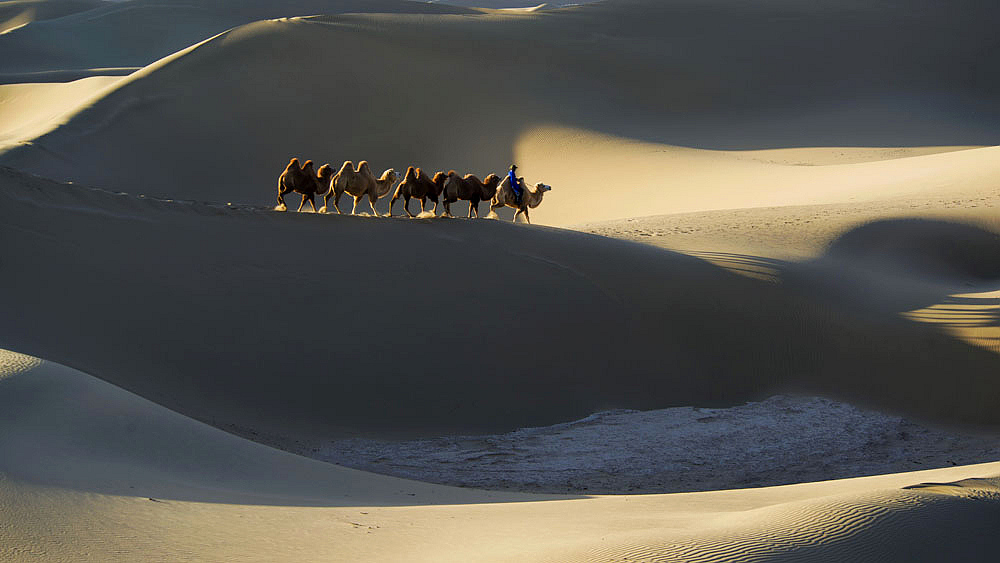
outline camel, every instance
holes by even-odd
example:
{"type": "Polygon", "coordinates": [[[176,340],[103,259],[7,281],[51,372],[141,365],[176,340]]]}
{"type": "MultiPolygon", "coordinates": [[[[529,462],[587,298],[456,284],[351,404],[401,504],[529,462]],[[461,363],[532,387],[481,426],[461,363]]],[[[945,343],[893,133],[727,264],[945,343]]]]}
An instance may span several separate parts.
{"type": "Polygon", "coordinates": [[[316,194],[323,195],[332,170],[327,164],[321,167],[319,173],[313,172],[313,160],[307,160],[305,164],[300,167],[298,158],[292,158],[279,178],[277,198],[278,204],[275,209],[282,212],[287,210],[283,196],[288,193],[293,192],[302,194],[302,200],[297,211],[301,212],[305,202],[309,201],[314,213],[316,210],[314,198],[316,194]]]}
{"type": "Polygon", "coordinates": [[[338,213],[343,213],[339,207],[339,200],[342,194],[346,192],[354,197],[354,204],[351,215],[355,215],[360,200],[367,195],[374,215],[379,216],[375,206],[378,198],[382,197],[388,193],[397,180],[397,174],[394,169],[386,169],[380,178],[375,178],[371,171],[367,161],[361,161],[355,171],[352,161],[345,161],[340,170],[329,180],[330,189],[324,197],[324,206],[318,211],[325,214],[330,198],[334,197],[334,204],[338,213]]]}
{"type": "Polygon", "coordinates": [[[448,173],[443,190],[444,216],[451,217],[450,204],[461,199],[470,201],[470,206],[468,218],[472,218],[474,210],[477,218],[479,217],[478,205],[480,201],[489,200],[495,195],[500,179],[497,175],[491,174],[481,181],[475,176],[471,174],[461,177],[453,170],[448,173]]]}
{"type": "Polygon", "coordinates": [[[436,216],[439,200],[439,196],[443,190],[445,181],[447,177],[443,172],[437,172],[431,180],[421,168],[409,166],[403,180],[398,186],[389,203],[388,215],[392,216],[392,206],[397,199],[404,198],[404,210],[410,218],[416,217],[408,210],[410,198],[420,199],[421,213],[425,213],[425,205],[429,197],[434,204],[433,212],[436,216]]]}
{"type": "Polygon", "coordinates": [[[533,186],[528,186],[521,177],[517,179],[522,188],[522,196],[520,204],[518,204],[513,190],[510,185],[510,178],[505,176],[491,201],[489,218],[498,218],[494,210],[508,206],[517,210],[513,218],[513,222],[517,221],[517,216],[523,213],[526,221],[530,224],[528,209],[537,207],[541,202],[545,192],[552,190],[551,186],[541,183],[537,183],[533,186]]]}

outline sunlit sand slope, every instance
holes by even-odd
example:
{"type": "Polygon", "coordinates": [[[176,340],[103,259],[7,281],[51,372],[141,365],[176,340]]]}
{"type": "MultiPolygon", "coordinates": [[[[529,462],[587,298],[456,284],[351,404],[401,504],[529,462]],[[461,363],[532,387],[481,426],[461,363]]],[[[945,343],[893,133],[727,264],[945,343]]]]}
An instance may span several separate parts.
{"type": "Polygon", "coordinates": [[[578,498],[497,493],[437,486],[378,476],[312,461],[234,437],[193,421],[79,371],[0,350],[0,448],[11,455],[0,456],[0,557],[6,560],[76,561],[142,560],[343,561],[582,561],[861,561],[993,561],[996,551],[995,524],[1000,515],[996,479],[975,479],[1000,473],[997,463],[902,474],[770,488],[685,494],[578,498]]]}
{"type": "Polygon", "coordinates": [[[114,76],[97,76],[66,83],[36,83],[0,85],[0,145],[35,136],[40,131],[45,131],[61,124],[61,119],[78,107],[82,101],[87,100],[122,78],[114,76]]]}
{"type": "Polygon", "coordinates": [[[336,164],[367,159],[377,171],[416,164],[430,170],[454,168],[479,174],[503,170],[516,158],[529,181],[543,181],[556,187],[536,213],[538,221],[558,224],[708,208],[845,201],[881,190],[901,195],[995,172],[995,159],[983,152],[948,160],[954,154],[923,156],[917,165],[861,161],[897,157],[877,147],[964,147],[996,144],[998,130],[994,27],[1000,7],[980,2],[916,2],[902,9],[892,3],[658,2],[607,2],[554,11],[469,15],[348,15],[251,23],[145,68],[58,128],[0,156],[3,163],[60,179],[135,192],[135,178],[141,176],[144,194],[261,204],[271,200],[274,179],[291,155],[336,164]],[[692,151],[678,146],[721,149],[835,148],[780,156],[692,151]],[[838,163],[838,147],[854,147],[848,166],[787,166],[796,163],[838,163]]]}
{"type": "Polygon", "coordinates": [[[939,302],[951,290],[930,279],[859,278],[799,291],[740,275],[690,256],[570,231],[516,226],[492,221],[383,219],[278,213],[262,208],[161,201],[58,184],[4,170],[0,195],[4,247],[1,340],[12,347],[73,365],[198,419],[277,432],[327,436],[350,431],[421,434],[439,431],[500,430],[570,421],[610,407],[655,408],[676,405],[729,405],[788,389],[810,391],[941,420],[997,423],[995,376],[1000,356],[897,314],[939,302]],[[863,302],[844,300],[844,293],[863,293],[863,302]]]}

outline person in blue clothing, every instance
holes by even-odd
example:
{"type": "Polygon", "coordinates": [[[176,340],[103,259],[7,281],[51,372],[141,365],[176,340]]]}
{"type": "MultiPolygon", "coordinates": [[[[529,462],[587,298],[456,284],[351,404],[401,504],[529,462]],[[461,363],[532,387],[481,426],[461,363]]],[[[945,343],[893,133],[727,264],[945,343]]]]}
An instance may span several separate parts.
{"type": "Polygon", "coordinates": [[[517,205],[520,205],[522,196],[522,188],[519,184],[516,174],[516,165],[512,164],[508,173],[510,186],[514,192],[516,200],[517,205]]]}

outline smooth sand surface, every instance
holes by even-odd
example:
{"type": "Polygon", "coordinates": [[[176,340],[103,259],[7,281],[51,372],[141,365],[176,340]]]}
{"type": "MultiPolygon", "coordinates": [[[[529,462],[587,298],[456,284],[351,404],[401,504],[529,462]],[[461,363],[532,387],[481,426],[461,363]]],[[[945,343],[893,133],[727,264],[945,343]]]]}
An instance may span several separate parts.
{"type": "Polygon", "coordinates": [[[0,554],[4,559],[60,561],[154,560],[333,561],[384,560],[429,561],[669,561],[776,560],[821,561],[866,560],[904,561],[954,558],[984,562],[996,548],[993,530],[1000,513],[998,479],[968,479],[998,474],[999,463],[781,487],[685,494],[562,498],[458,489],[383,477],[305,459],[250,442],[193,421],[81,372],[3,350],[0,355],[0,448],[19,455],[0,457],[0,507],[5,519],[0,531],[0,554]]]}
{"type": "Polygon", "coordinates": [[[98,0],[5,0],[0,2],[0,35],[35,21],[57,18],[63,16],[88,10],[104,5],[104,1],[98,0]]]}
{"type": "MultiPolygon", "coordinates": [[[[818,394],[944,422],[997,423],[995,376],[1000,355],[900,315],[970,291],[966,283],[991,275],[998,235],[952,222],[927,231],[942,249],[971,237],[982,249],[967,263],[931,263],[949,274],[902,277],[890,271],[841,269],[836,284],[828,274],[784,285],[748,278],[688,255],[571,231],[487,221],[385,219],[281,213],[259,208],[158,200],[64,185],[4,170],[1,213],[5,244],[5,290],[0,303],[17,322],[0,326],[0,336],[14,348],[81,368],[197,419],[278,433],[328,436],[361,432],[423,434],[441,431],[499,431],[571,421],[608,408],[652,409],[673,406],[727,406],[789,390],[818,394]]],[[[855,245],[871,240],[862,228],[855,245]]]]}
{"type": "Polygon", "coordinates": [[[661,3],[645,0],[605,2],[544,12],[465,15],[364,14],[267,21],[245,25],[144,68],[58,128],[0,155],[0,162],[49,177],[127,191],[141,174],[147,195],[216,201],[272,202],[273,180],[291,155],[336,164],[367,159],[377,171],[417,164],[429,170],[457,169],[481,175],[504,170],[515,158],[529,182],[543,181],[555,188],[535,214],[536,221],[559,225],[662,213],[738,207],[840,202],[871,195],[918,193],[975,175],[995,175],[995,157],[923,155],[918,162],[863,162],[840,166],[787,166],[738,152],[743,150],[830,147],[810,156],[812,162],[835,162],[838,147],[868,148],[872,159],[889,148],[927,146],[942,149],[996,144],[999,121],[992,98],[996,74],[988,71],[998,7],[970,1],[959,6],[926,0],[908,7],[904,18],[893,3],[820,2],[803,5],[722,1],[661,3]]]}
{"type": "Polygon", "coordinates": [[[0,51],[18,55],[0,60],[0,75],[19,73],[94,68],[143,66],[231,28],[259,20],[271,18],[351,12],[434,13],[462,13],[470,10],[463,8],[402,0],[289,0],[275,2],[268,0],[217,0],[202,2],[179,0],[131,0],[122,2],[96,2],[93,8],[35,21],[0,35],[0,51]]]}
{"type": "Polygon", "coordinates": [[[117,76],[96,76],[64,83],[24,83],[0,85],[0,146],[14,144],[21,140],[36,137],[39,131],[47,131],[59,126],[63,117],[97,94],[111,86],[122,78],[117,76]]]}
{"type": "Polygon", "coordinates": [[[0,346],[48,361],[3,352],[0,362],[0,558],[53,560],[702,561],[994,561],[1000,511],[996,463],[832,481],[697,493],[556,498],[443,487],[344,469],[238,438],[219,429],[302,440],[437,438],[569,423],[607,409],[725,408],[787,392],[821,397],[930,425],[972,425],[993,436],[1000,421],[1000,222],[995,5],[972,0],[858,1],[611,0],[572,8],[494,11],[405,2],[173,2],[136,0],[63,15],[28,14],[22,3],[0,5],[15,23],[0,39],[0,264],[0,346]],[[375,171],[412,165],[486,175],[517,161],[528,180],[553,185],[529,226],[490,221],[327,216],[273,212],[275,178],[291,156],[335,163],[368,159],[375,171]]]}

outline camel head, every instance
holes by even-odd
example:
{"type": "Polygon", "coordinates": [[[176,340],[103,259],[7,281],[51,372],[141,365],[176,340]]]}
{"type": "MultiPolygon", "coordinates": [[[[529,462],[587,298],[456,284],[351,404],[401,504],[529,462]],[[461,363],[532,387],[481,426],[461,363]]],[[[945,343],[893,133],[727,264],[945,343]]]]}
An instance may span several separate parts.
{"type": "Polygon", "coordinates": [[[331,178],[334,174],[332,167],[327,163],[320,167],[316,174],[316,180],[318,184],[317,194],[322,194],[329,190],[331,178]]]}
{"type": "Polygon", "coordinates": [[[553,190],[552,189],[552,187],[543,183],[540,182],[535,184],[535,190],[541,193],[544,192],[553,190]]]}
{"type": "Polygon", "coordinates": [[[387,194],[391,189],[399,177],[394,169],[390,168],[383,172],[382,176],[376,180],[377,186],[377,194],[379,198],[387,194]]]}
{"type": "Polygon", "coordinates": [[[498,175],[490,173],[483,181],[483,191],[482,195],[483,199],[490,199],[495,195],[501,180],[498,175]]]}

